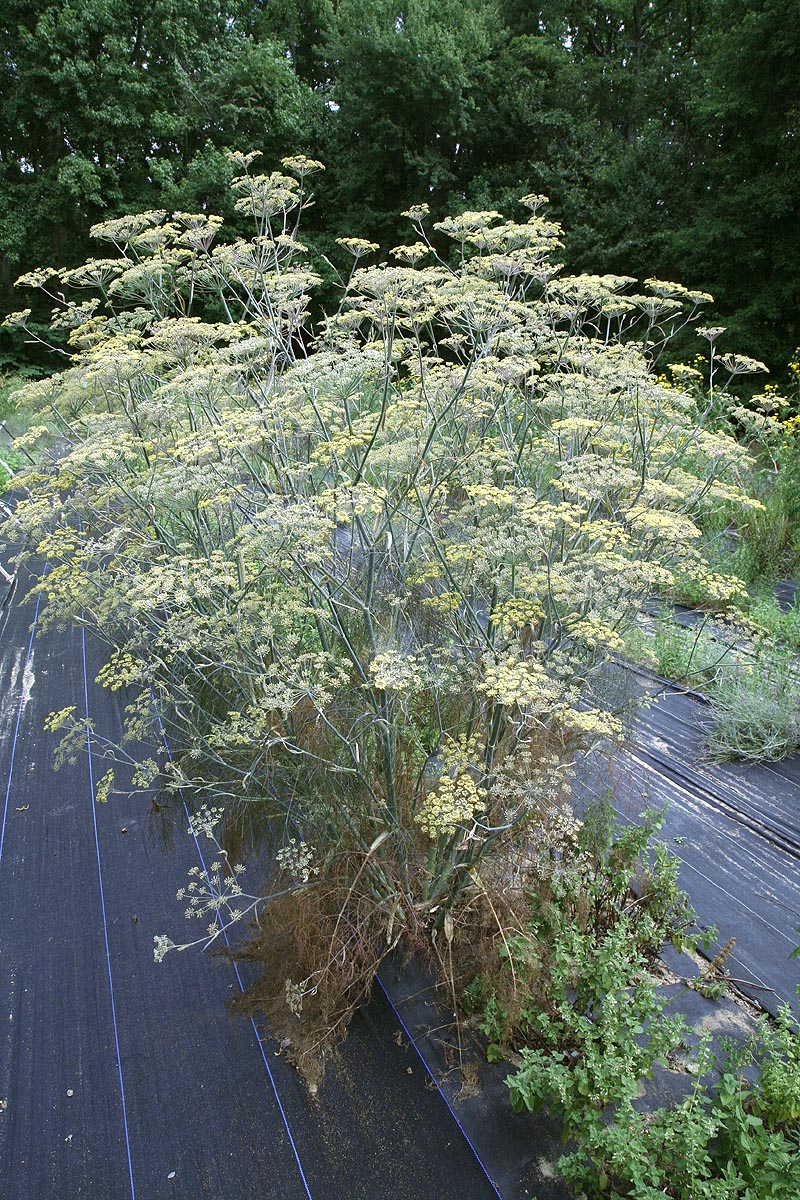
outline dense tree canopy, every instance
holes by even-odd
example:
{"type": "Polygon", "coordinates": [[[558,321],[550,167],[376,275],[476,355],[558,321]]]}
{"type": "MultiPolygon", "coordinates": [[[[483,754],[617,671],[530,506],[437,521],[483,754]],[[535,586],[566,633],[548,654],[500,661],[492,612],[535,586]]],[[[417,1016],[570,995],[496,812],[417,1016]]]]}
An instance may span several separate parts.
{"type": "Polygon", "coordinates": [[[32,0],[7,0],[0,23],[0,256],[5,307],[18,307],[9,290],[16,274],[42,260],[70,263],[85,253],[87,228],[95,220],[132,208],[222,206],[228,172],[224,149],[260,147],[270,170],[282,154],[302,149],[326,161],[325,201],[313,235],[329,254],[338,234],[372,237],[386,253],[402,236],[398,213],[410,203],[426,201],[436,217],[455,209],[505,206],[527,191],[544,191],[571,234],[565,253],[569,267],[675,278],[712,291],[739,347],[779,368],[797,344],[799,173],[800,9],[781,0],[554,0],[534,6],[515,0],[230,0],[217,7],[195,0],[32,0]]]}
{"type": "Polygon", "coordinates": [[[675,256],[693,276],[709,278],[735,320],[737,337],[755,339],[763,356],[773,361],[800,340],[800,270],[800,7],[777,0],[713,0],[699,72],[700,79],[690,111],[698,151],[687,180],[692,208],[675,241],[675,256]]]}
{"type": "Polygon", "coordinates": [[[79,0],[8,0],[0,30],[3,104],[0,108],[0,250],[4,255],[6,283],[13,269],[53,259],[59,264],[76,260],[84,250],[88,226],[108,214],[135,207],[191,207],[223,197],[229,174],[219,147],[257,142],[269,156],[288,152],[308,138],[313,99],[310,90],[298,80],[280,45],[254,36],[248,25],[252,5],[236,0],[219,7],[195,0],[79,0]]]}

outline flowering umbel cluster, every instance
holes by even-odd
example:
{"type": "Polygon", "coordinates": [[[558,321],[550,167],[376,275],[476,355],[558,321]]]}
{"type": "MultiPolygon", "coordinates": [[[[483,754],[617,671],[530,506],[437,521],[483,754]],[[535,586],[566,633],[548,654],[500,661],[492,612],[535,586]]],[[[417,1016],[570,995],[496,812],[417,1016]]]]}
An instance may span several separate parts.
{"type": "MultiPolygon", "coordinates": [[[[190,801],[238,811],[250,804],[286,821],[280,884],[308,890],[351,868],[359,887],[396,927],[414,911],[435,922],[456,902],[478,863],[492,856],[499,870],[567,797],[558,764],[621,727],[602,686],[604,666],[650,594],[670,589],[677,573],[705,573],[697,520],[713,507],[754,504],[740,490],[745,454],[733,438],[710,430],[698,395],[655,376],[652,356],[710,297],[653,279],[639,292],[625,276],[566,276],[557,260],[561,231],[535,195],[518,221],[494,211],[461,213],[428,230],[426,205],[409,210],[411,240],[391,253],[400,266],[368,265],[377,248],[359,237],[338,239],[350,271],[337,309],[311,331],[309,298],[318,278],[297,232],[315,162],[286,159],[284,173],[252,174],[253,155],[236,155],[236,209],[254,223],[252,237],[228,238],[217,216],[153,211],[103,223],[93,229],[109,254],[68,272],[36,272],[25,281],[67,301],[71,363],[61,374],[26,387],[24,400],[42,414],[25,443],[38,462],[19,478],[15,526],[51,565],[41,584],[50,622],[84,621],[115,651],[102,682],[127,688],[130,735],[145,738],[159,713],[173,752],[160,782],[190,801]]],[[[237,892],[236,873],[221,857],[183,896],[214,938],[237,892]]],[[[714,576],[719,601],[736,593],[737,580],[714,576]]]]}

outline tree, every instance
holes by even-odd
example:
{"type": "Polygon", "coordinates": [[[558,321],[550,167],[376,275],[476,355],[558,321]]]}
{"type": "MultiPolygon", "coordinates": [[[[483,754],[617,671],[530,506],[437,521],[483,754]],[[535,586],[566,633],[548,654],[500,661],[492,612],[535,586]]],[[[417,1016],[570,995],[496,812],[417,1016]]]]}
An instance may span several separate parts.
{"type": "Polygon", "coordinates": [[[463,192],[462,160],[468,151],[472,121],[484,98],[484,86],[489,82],[488,65],[501,32],[495,4],[475,0],[408,0],[340,0],[329,51],[333,82],[325,156],[336,182],[333,196],[340,232],[354,231],[390,244],[401,236],[396,214],[410,203],[425,201],[442,216],[452,195],[463,192]]]}
{"type": "Polygon", "coordinates": [[[710,0],[710,18],[697,54],[701,84],[689,109],[698,153],[688,182],[693,213],[691,221],[674,237],[674,254],[685,262],[684,275],[694,280],[703,276],[714,293],[740,346],[775,366],[786,363],[800,336],[797,314],[800,295],[797,264],[800,259],[800,56],[800,9],[776,0],[710,0]]]}
{"type": "Polygon", "coordinates": [[[797,132],[800,10],[776,0],[548,0],[535,6],[515,0],[230,0],[218,8],[193,0],[41,0],[7,0],[0,22],[0,299],[11,305],[10,284],[23,268],[48,259],[67,265],[83,257],[89,224],[123,210],[225,208],[228,171],[224,148],[262,149],[268,170],[286,153],[303,150],[329,165],[310,231],[317,248],[334,255],[337,235],[359,233],[390,251],[403,234],[396,213],[416,202],[427,201],[434,215],[511,203],[529,191],[544,192],[570,232],[564,255],[568,268],[681,279],[716,294],[721,322],[731,324],[739,347],[779,368],[800,340],[796,317],[800,169],[797,132]]]}
{"type": "Polygon", "coordinates": [[[330,43],[335,23],[335,0],[270,0],[270,4],[253,6],[248,27],[254,35],[283,45],[290,58],[297,76],[314,89],[324,88],[331,82],[329,57],[330,43]]]}
{"type": "Polygon", "coordinates": [[[3,286],[8,290],[15,274],[38,260],[62,265],[77,261],[85,254],[87,229],[94,221],[127,208],[193,208],[225,198],[229,173],[222,147],[259,146],[270,160],[292,151],[309,138],[313,109],[312,91],[299,82],[281,46],[248,28],[254,4],[233,0],[218,8],[197,0],[40,0],[8,0],[0,26],[2,107],[0,111],[0,242],[3,286]]]}

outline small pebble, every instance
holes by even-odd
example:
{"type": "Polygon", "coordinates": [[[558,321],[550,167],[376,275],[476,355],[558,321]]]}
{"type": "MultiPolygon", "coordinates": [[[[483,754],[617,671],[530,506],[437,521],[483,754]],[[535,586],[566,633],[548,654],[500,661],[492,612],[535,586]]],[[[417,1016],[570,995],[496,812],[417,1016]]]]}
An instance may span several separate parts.
{"type": "Polygon", "coordinates": [[[67,1089],[66,1095],[70,1098],[74,1096],[74,1090],[70,1088],[71,1089],[67,1089]]]}
{"type": "Polygon", "coordinates": [[[168,1180],[175,1178],[177,1172],[173,1171],[167,1175],[168,1180]]]}

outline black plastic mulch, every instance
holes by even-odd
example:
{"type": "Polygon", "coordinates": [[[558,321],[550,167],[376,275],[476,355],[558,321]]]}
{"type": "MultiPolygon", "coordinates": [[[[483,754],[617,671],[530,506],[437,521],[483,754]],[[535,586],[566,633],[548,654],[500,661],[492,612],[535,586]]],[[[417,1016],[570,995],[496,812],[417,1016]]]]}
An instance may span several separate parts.
{"type": "Polygon", "coordinates": [[[797,602],[798,592],[800,585],[797,580],[792,580],[788,581],[780,581],[775,585],[774,590],[776,598],[780,606],[785,610],[792,608],[797,602]]]}
{"type": "MultiPolygon", "coordinates": [[[[189,952],[153,962],[153,934],[191,932],[175,894],[197,856],[191,839],[180,831],[171,850],[152,825],[143,799],[112,798],[106,806],[93,803],[87,755],[55,774],[52,765],[54,737],[42,731],[47,712],[84,703],[84,648],[80,631],[44,635],[30,645],[31,602],[12,608],[0,648],[0,745],[2,752],[0,903],[0,1196],[13,1200],[49,1200],[53,1197],[240,1200],[328,1200],[482,1200],[502,1194],[504,1200],[530,1195],[510,1164],[508,1189],[498,1194],[427,1072],[380,988],[336,1053],[317,1097],[313,1097],[257,1021],[229,1016],[223,1003],[239,985],[231,963],[189,952]]],[[[120,713],[93,681],[99,661],[88,652],[88,712],[102,732],[119,733],[120,713]]],[[[538,1145],[537,1124],[527,1119],[522,1137],[538,1145]]],[[[95,777],[105,771],[105,764],[94,762],[95,777]]],[[[491,1114],[481,1120],[491,1136],[491,1114]]]]}
{"type": "Polygon", "coordinates": [[[510,1109],[505,1081],[513,1069],[508,1062],[492,1064],[475,1055],[467,1034],[464,1060],[470,1070],[462,1075],[458,1039],[440,993],[436,994],[429,977],[416,962],[391,961],[382,965],[379,982],[420,1054],[433,1072],[457,1120],[461,1123],[504,1200],[531,1198],[538,1200],[564,1200],[572,1194],[557,1176],[556,1163],[564,1149],[559,1122],[542,1112],[533,1117],[525,1113],[516,1115],[510,1109]],[[536,1125],[536,1138],[531,1138],[531,1121],[536,1125]]]}

